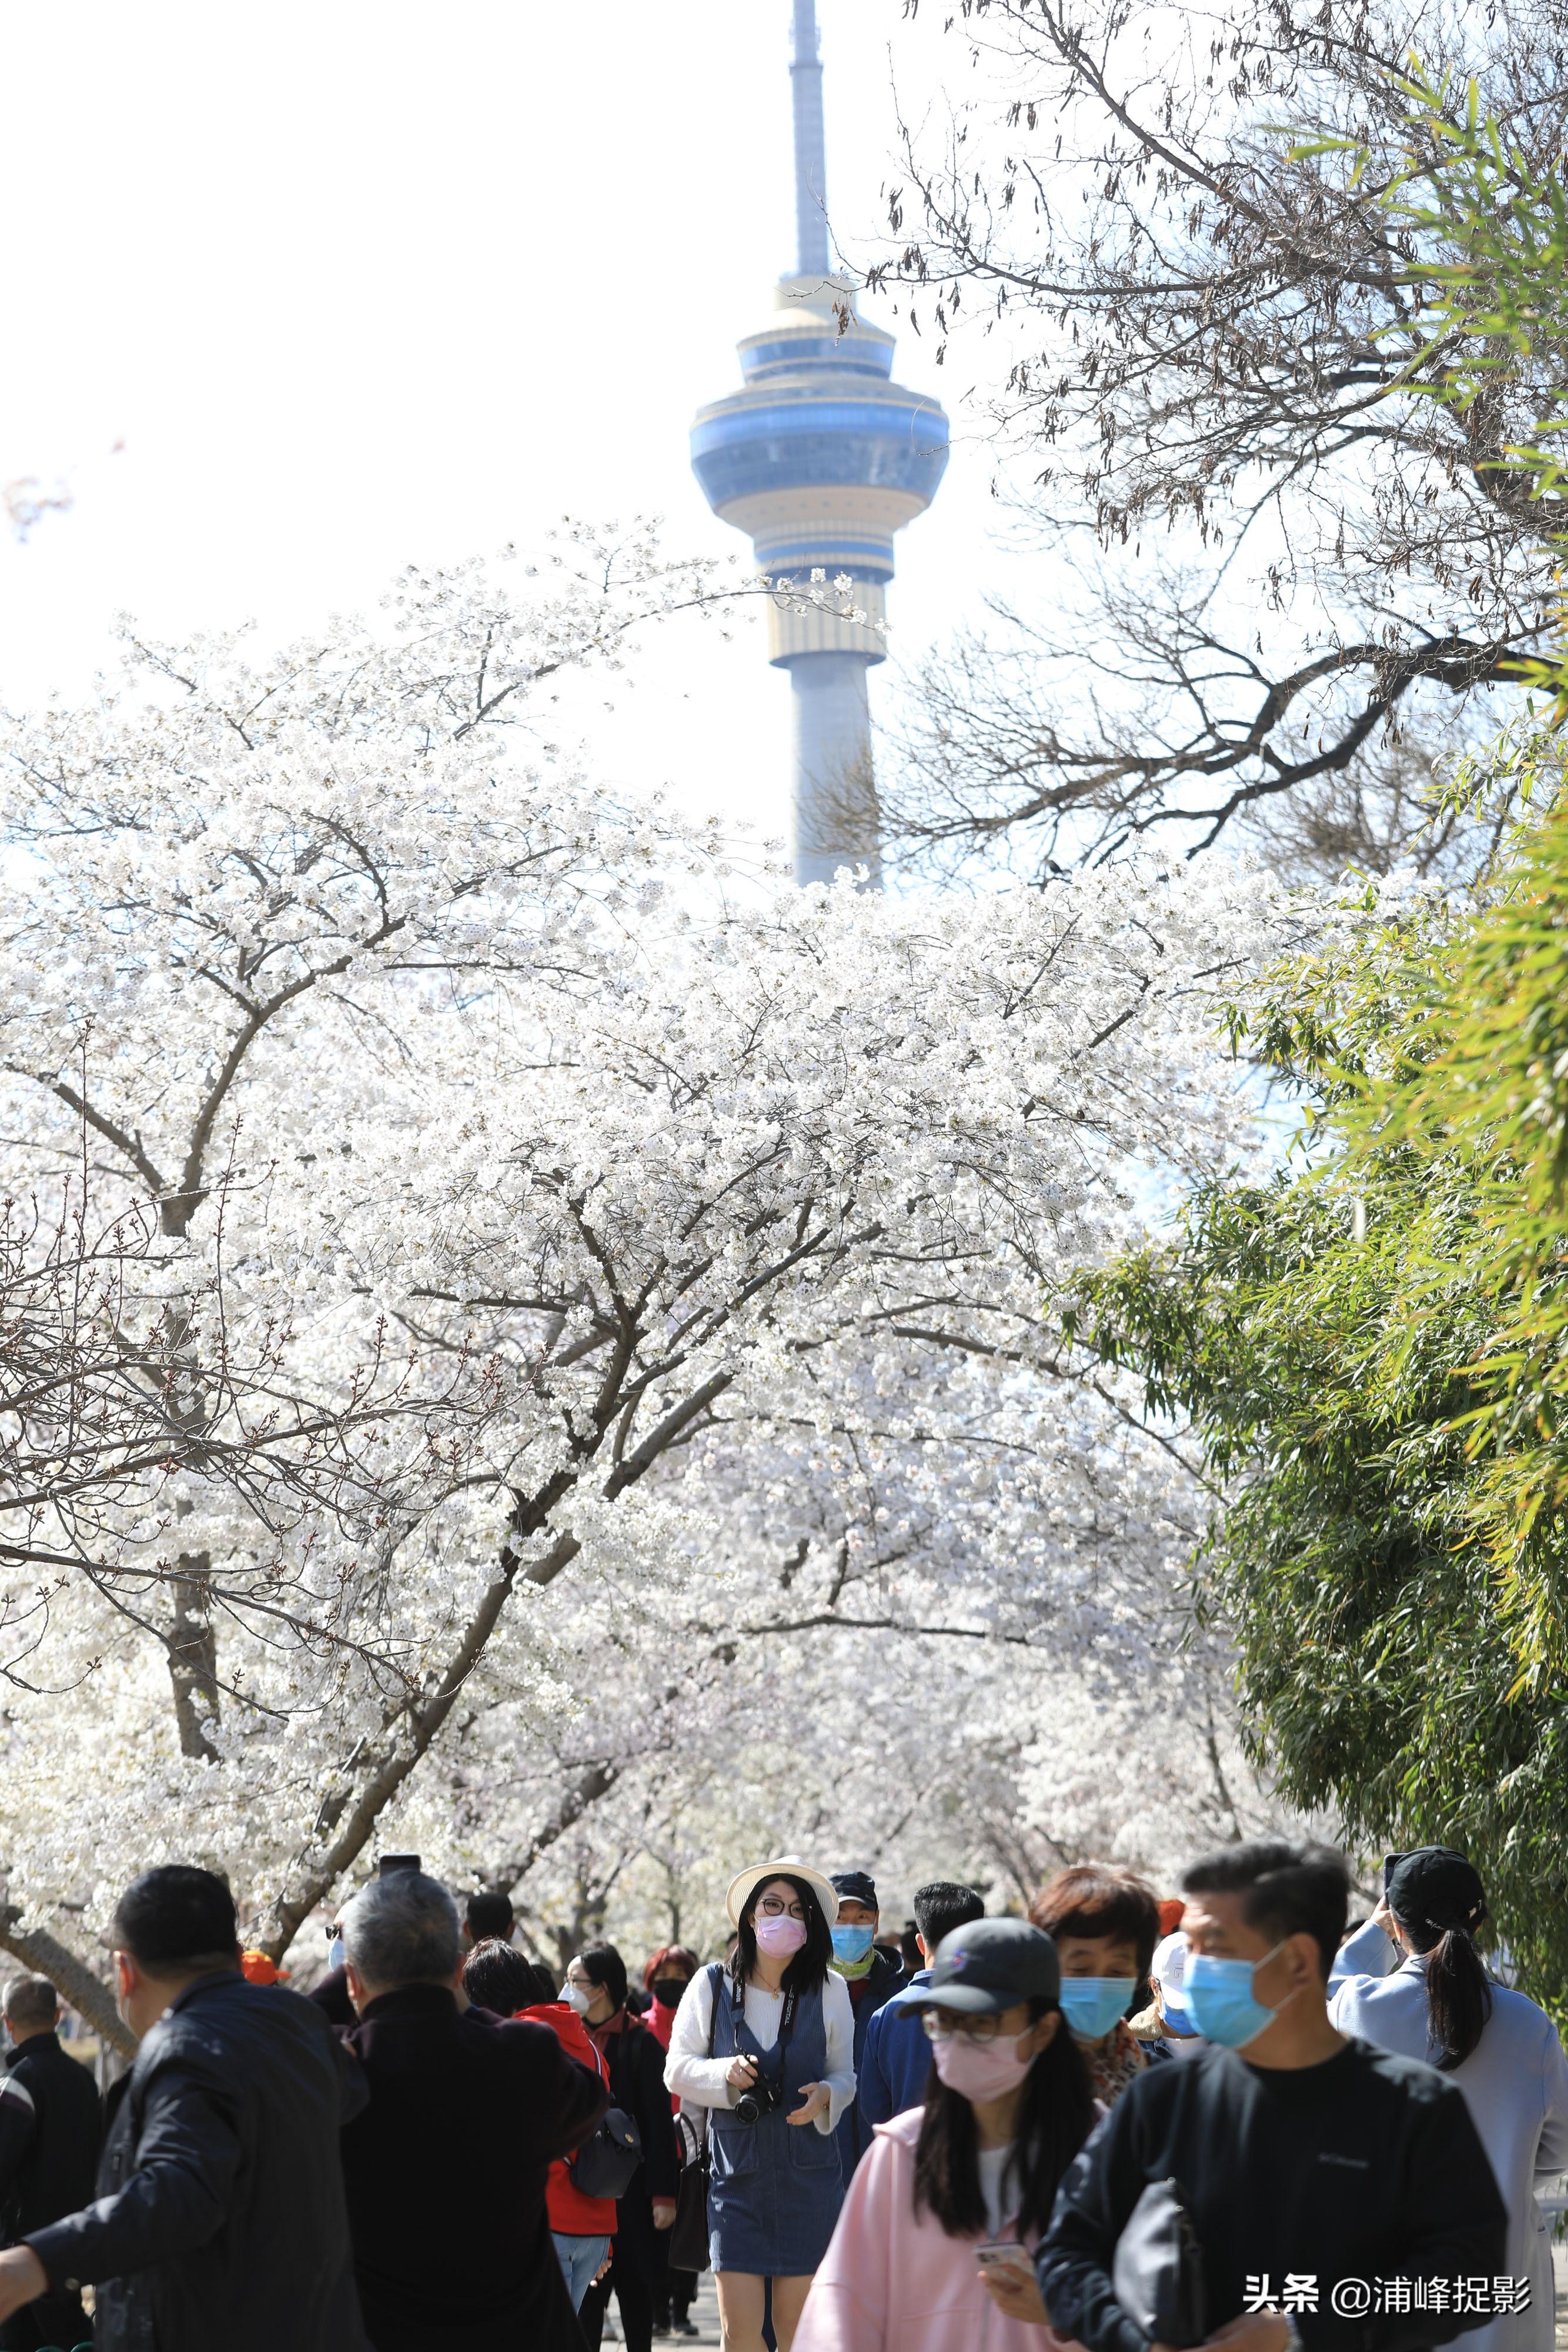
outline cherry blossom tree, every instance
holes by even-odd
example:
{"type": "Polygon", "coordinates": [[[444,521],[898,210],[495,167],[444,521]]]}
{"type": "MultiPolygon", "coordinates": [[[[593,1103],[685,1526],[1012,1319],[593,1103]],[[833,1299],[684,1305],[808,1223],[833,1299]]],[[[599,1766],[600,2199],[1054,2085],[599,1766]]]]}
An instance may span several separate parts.
{"type": "Polygon", "coordinates": [[[124,1875],[166,1855],[227,1869],[256,1938],[277,1956],[393,1827],[441,1863],[595,1915],[622,1875],[690,1880],[693,1831],[711,1858],[715,1792],[746,1790],[726,1818],[782,1827],[790,1807],[864,1790],[868,1838],[919,1848],[882,1793],[860,1691],[930,1690],[942,1732],[892,1699],[902,1754],[942,1752],[942,1786],[1025,1784],[1033,1741],[996,1696],[1009,1664],[1082,1693],[1168,1674],[1182,1625],[1177,1571],[1202,1515],[1182,1446],[1064,1346],[1051,1305],[1062,1278],[1133,1230],[1145,1191],[1247,1149],[1250,1110],[1214,1045],[1218,993],[1322,919],[1255,872],[1125,867],[980,901],[897,904],[840,890],[732,889],[722,843],[653,803],[617,806],[549,740],[548,681],[564,667],[616,658],[629,629],[710,597],[702,574],[586,536],[553,567],[407,577],[383,625],[346,625],[265,665],[225,640],[183,651],[131,642],[125,676],[90,708],[9,728],[5,823],[35,883],[0,929],[12,1189],[45,1199],[89,1136],[90,1182],[160,1240],[131,1314],[167,1389],[205,1400],[214,1365],[266,1360],[277,1455],[308,1485],[309,1429],[331,1427],[331,1479],[284,1511],[199,1453],[165,1465],[116,1526],[113,1577],[64,1565],[26,1669],[8,1662],[0,1811],[10,1947],[40,1927],[83,1959],[124,1875]],[[800,1757],[802,1709],[826,1732],[793,1796],[767,1797],[768,1772],[800,1757]]]}

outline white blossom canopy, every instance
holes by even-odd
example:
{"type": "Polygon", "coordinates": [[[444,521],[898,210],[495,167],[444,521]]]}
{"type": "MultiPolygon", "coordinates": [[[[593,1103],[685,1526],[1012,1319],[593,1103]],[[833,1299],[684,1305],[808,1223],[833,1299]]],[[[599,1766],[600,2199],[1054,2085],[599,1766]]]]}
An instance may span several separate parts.
{"type": "MultiPolygon", "coordinates": [[[[7,1187],[46,1216],[141,1220],[89,1333],[123,1366],[128,1428],[151,1409],[162,1435],[84,1500],[41,1502],[37,1461],[67,1456],[70,1416],[28,1408],[32,1485],[6,1478],[0,1837],[11,1948],[45,1934],[81,1955],[127,1874],[164,1857],[227,1869],[255,1937],[277,1954],[393,1822],[445,1869],[539,1885],[588,1915],[618,1878],[686,1884],[714,1835],[860,1802],[866,1836],[935,1853],[959,1833],[933,1817],[905,1836],[874,1758],[917,1750],[999,1875],[1040,1866],[1027,1790],[1052,1784],[1047,1710],[1092,1739],[1134,1687],[1224,1710],[1212,1654],[1181,1651],[1181,1569],[1204,1505],[1177,1439],[1064,1348],[1051,1311],[1061,1281],[1115,1245],[1172,1180],[1248,1148],[1251,1107],[1216,1049],[1216,997],[1322,919],[1253,871],[1121,867],[970,902],[730,886],[722,845],[653,805],[618,807],[543,743],[538,688],[561,665],[612,657],[629,623],[706,597],[701,578],[587,538],[541,583],[474,568],[402,583],[389,629],[350,625],[255,669],[234,644],[141,648],[95,706],[9,727],[4,824],[31,881],[0,924],[7,1187]]],[[[1218,1746],[1194,1736],[1195,1811],[1234,1804],[1218,1746]]]]}

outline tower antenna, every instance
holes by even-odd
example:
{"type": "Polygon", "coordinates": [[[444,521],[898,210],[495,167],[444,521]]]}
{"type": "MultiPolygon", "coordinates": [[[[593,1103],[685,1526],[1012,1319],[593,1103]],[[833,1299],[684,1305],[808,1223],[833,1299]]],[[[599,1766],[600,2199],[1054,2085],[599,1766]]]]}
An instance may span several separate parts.
{"type": "Polygon", "coordinates": [[[791,683],[793,865],[798,882],[830,881],[841,867],[862,869],[873,887],[881,882],[881,824],[873,767],[868,671],[886,656],[883,623],[885,588],[894,571],[894,534],[931,503],[948,459],[948,420],[937,401],[890,381],[894,336],[856,315],[854,280],[831,273],[826,208],[822,88],[814,0],[793,0],[792,89],[799,269],[779,282],[772,322],[739,343],[744,388],[702,408],[690,432],[693,468],[714,512],[752,539],[757,567],[776,583],[768,615],[768,660],[788,671],[791,683]]]}
{"type": "Polygon", "coordinates": [[[793,0],[794,33],[791,67],[797,228],[798,274],[827,276],[830,263],[826,205],[825,142],[822,95],[822,71],[816,25],[815,0],[793,0]]]}

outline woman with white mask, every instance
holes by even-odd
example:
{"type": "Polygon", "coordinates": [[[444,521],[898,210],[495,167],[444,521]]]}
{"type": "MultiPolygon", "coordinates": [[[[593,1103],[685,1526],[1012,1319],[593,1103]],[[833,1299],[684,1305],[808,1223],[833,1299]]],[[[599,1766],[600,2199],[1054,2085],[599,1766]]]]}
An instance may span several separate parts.
{"type": "Polygon", "coordinates": [[[1389,1873],[1385,1895],[1373,1917],[1343,1944],[1330,1979],[1330,2018],[1340,2032],[1438,2066],[1461,2088],[1508,2210],[1508,2275],[1531,2280],[1530,2306],[1465,2333],[1465,2352],[1553,2352],[1553,2277],[1547,2225],[1535,2200],[1535,2189],[1568,2166],[1568,2066],[1555,2026],[1536,2002],[1491,1979],[1474,1943],[1488,1909],[1480,1875],[1462,1855],[1446,1848],[1426,1847],[1400,1855],[1389,1873]]]}
{"type": "Polygon", "coordinates": [[[569,1963],[563,1997],[579,2011],[584,2028],[603,2063],[613,2105],[636,2125],[642,2161],[616,2199],[616,2221],[609,2273],[591,2284],[579,2307],[579,2320],[591,2352],[598,2352],[611,2295],[619,2305],[622,2340],[629,2352],[653,2352],[655,2284],[664,2269],[658,2238],[674,2224],[679,2158],[673,2119],[663,2081],[664,2053],[661,2045],[627,2006],[628,1975],[622,1957],[612,1944],[591,1944],[569,1963]]]}

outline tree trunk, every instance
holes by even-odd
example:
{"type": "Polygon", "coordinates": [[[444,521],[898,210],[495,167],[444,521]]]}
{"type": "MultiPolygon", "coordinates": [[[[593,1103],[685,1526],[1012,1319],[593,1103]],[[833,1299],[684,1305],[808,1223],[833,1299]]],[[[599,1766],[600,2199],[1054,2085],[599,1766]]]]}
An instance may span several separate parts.
{"type": "Polygon", "coordinates": [[[498,1888],[510,1895],[531,1870],[543,1853],[581,1818],[582,1814],[614,1786],[619,1773],[615,1765],[604,1760],[589,1766],[571,1787],[564,1790],[522,1859],[505,1865],[495,1882],[498,1888]]]}
{"type": "Polygon", "coordinates": [[[182,1755],[215,1762],[219,1754],[207,1734],[204,1720],[215,1718],[218,1712],[216,1634],[208,1606],[207,1586],[211,1570],[210,1553],[179,1553],[172,1586],[174,1616],[165,1641],[182,1755]]]}

